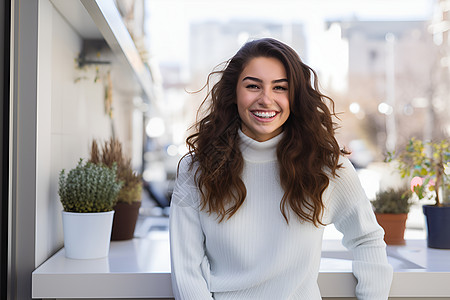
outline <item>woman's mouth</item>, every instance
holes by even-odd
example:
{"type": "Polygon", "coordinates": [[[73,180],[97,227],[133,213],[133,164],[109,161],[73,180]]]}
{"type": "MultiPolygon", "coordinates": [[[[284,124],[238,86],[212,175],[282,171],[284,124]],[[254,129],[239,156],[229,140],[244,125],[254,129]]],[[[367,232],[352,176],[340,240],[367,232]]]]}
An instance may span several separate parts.
{"type": "Polygon", "coordinates": [[[252,114],[258,118],[263,119],[270,119],[275,117],[277,113],[276,111],[251,111],[252,114]]]}

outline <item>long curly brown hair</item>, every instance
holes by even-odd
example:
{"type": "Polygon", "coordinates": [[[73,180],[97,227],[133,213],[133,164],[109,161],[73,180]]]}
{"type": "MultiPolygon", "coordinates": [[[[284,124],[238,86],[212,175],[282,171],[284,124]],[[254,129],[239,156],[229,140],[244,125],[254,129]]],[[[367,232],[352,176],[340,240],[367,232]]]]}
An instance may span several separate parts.
{"type": "Polygon", "coordinates": [[[215,83],[202,103],[200,109],[206,107],[207,115],[199,119],[194,126],[196,130],[186,141],[192,158],[190,168],[196,165],[195,177],[196,183],[201,193],[201,209],[211,213],[216,213],[220,222],[233,216],[245,201],[246,195],[246,188],[241,178],[244,162],[239,146],[238,131],[241,125],[236,102],[236,89],[239,76],[250,60],[257,57],[269,57],[278,59],[284,66],[288,80],[290,115],[283,127],[284,134],[277,147],[277,156],[280,173],[280,181],[285,194],[280,203],[280,210],[288,223],[288,207],[302,220],[310,222],[317,226],[321,223],[324,207],[321,196],[329,184],[329,176],[336,176],[336,170],[341,167],[338,157],[346,151],[341,150],[334,136],[335,124],[332,119],[334,115],[334,101],[319,91],[317,76],[314,70],[302,62],[299,56],[293,49],[281,42],[270,38],[265,38],[248,42],[227,62],[223,70],[213,72],[208,76],[207,85],[209,87],[213,75],[221,75],[219,81],[215,83]],[[325,102],[329,102],[330,110],[325,102]]]}

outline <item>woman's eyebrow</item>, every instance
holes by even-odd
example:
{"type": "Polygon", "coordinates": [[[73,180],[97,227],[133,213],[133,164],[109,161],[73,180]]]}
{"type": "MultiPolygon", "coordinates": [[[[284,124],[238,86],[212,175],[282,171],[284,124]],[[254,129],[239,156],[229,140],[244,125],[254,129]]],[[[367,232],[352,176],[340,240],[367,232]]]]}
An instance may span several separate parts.
{"type": "MultiPolygon", "coordinates": [[[[261,79],[254,77],[248,76],[242,79],[244,80],[241,81],[250,80],[262,83],[263,81],[261,79]]],[[[285,78],[281,79],[273,80],[272,83],[288,82],[289,81],[285,78]]]]}
{"type": "Polygon", "coordinates": [[[258,82],[262,82],[262,80],[258,78],[249,76],[246,77],[242,79],[244,80],[241,81],[250,80],[258,82]]]}

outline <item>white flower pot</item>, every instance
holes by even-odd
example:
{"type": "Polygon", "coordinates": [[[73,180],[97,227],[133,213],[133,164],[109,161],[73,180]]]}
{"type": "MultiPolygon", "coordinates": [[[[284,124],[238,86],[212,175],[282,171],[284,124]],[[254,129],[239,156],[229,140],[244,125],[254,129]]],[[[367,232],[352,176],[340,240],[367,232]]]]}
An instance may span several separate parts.
{"type": "Polygon", "coordinates": [[[62,214],[65,252],[66,258],[79,259],[95,259],[107,257],[109,252],[111,233],[114,211],[95,213],[81,213],[67,212],[63,211],[62,214]]]}

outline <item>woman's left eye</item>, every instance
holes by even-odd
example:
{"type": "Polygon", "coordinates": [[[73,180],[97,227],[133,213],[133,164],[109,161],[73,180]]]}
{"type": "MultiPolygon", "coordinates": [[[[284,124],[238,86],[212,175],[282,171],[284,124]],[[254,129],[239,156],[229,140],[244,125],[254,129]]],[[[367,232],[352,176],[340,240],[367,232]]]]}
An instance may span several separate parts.
{"type": "Polygon", "coordinates": [[[277,86],[273,89],[278,90],[284,91],[288,90],[286,87],[282,86],[277,86]]]}

